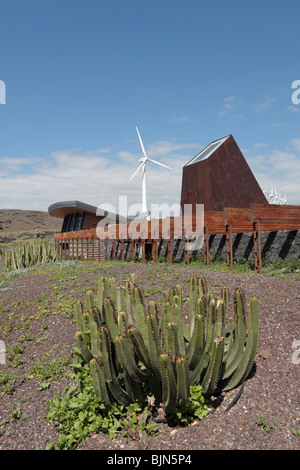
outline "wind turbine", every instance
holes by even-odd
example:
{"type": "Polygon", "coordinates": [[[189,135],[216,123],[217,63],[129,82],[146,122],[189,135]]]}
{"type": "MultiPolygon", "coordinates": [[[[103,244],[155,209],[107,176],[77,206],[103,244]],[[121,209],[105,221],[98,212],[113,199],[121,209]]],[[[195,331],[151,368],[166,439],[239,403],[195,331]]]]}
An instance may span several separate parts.
{"type": "Polygon", "coordinates": [[[276,188],[272,183],[271,191],[265,190],[264,193],[266,196],[267,200],[269,204],[278,204],[282,205],[287,204],[286,194],[284,198],[278,193],[276,188]]]}
{"type": "MultiPolygon", "coordinates": [[[[137,132],[142,150],[144,156],[138,160],[140,163],[139,167],[137,169],[130,178],[130,180],[134,178],[139,171],[142,170],[142,213],[145,214],[147,213],[147,208],[146,187],[146,162],[148,161],[156,164],[166,168],[172,170],[171,168],[161,163],[149,158],[148,157],[145,150],[142,140],[137,127],[136,128],[137,132]]],[[[149,219],[149,213],[146,218],[149,219]]]]}

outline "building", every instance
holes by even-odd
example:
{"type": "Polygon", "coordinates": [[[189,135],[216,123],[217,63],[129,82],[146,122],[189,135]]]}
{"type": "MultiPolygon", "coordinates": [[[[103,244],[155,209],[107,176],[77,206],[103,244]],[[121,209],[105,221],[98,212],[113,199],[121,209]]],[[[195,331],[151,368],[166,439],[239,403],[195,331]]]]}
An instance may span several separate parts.
{"type": "Polygon", "coordinates": [[[139,219],[137,231],[128,225],[132,220],[79,201],[66,201],[53,204],[48,208],[49,215],[62,218],[62,232],[53,235],[60,259],[103,260],[120,258],[133,260],[137,254],[144,263],[148,254],[158,263],[159,256],[164,256],[172,263],[173,257],[189,263],[191,253],[194,249],[189,242],[194,238],[203,237],[203,250],[196,248],[198,252],[203,251],[204,263],[209,264],[209,258],[218,254],[226,257],[228,266],[232,267],[238,252],[242,254],[242,259],[248,259],[253,253],[255,270],[262,270],[262,257],[271,252],[273,262],[278,256],[284,259],[299,259],[300,206],[269,204],[249,166],[231,134],[211,143],[199,153],[183,167],[181,194],[181,206],[185,217],[166,217],[149,221],[139,219]],[[191,206],[195,208],[196,204],[204,205],[203,221],[194,229],[195,218],[186,217],[191,206]],[[100,236],[96,226],[105,218],[101,226],[109,226],[100,236]],[[186,203],[190,207],[185,211],[186,203]]]}
{"type": "Polygon", "coordinates": [[[212,142],[183,167],[181,198],[181,206],[184,213],[184,204],[204,204],[204,211],[222,211],[225,207],[242,208],[248,207],[253,203],[259,203],[268,204],[267,200],[244,157],[234,139],[232,134],[216,141],[212,142]]]}
{"type": "Polygon", "coordinates": [[[79,201],[65,201],[52,204],[48,209],[49,216],[57,217],[62,219],[62,225],[61,232],[70,232],[89,229],[97,227],[98,222],[106,218],[107,224],[115,224],[120,222],[127,223],[127,218],[119,216],[119,215],[79,201]]]}

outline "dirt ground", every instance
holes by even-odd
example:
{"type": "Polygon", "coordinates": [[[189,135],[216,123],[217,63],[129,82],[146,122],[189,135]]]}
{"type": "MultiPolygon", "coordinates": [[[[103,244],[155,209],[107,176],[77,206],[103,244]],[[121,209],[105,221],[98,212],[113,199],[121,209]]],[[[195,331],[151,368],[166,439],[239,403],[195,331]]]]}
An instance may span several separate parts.
{"type": "MultiPolygon", "coordinates": [[[[201,270],[191,267],[172,265],[159,266],[147,264],[127,263],[106,267],[104,262],[95,269],[81,271],[66,278],[61,291],[64,298],[84,299],[85,293],[101,275],[114,276],[121,283],[134,272],[141,287],[145,289],[148,299],[159,298],[161,286],[167,288],[178,283],[187,288],[189,276],[206,277],[209,289],[217,296],[222,287],[229,287],[231,295],[236,287],[241,287],[245,290],[247,305],[251,295],[259,299],[260,327],[259,341],[254,373],[246,382],[242,395],[236,404],[226,413],[227,407],[239,390],[211,398],[211,412],[202,421],[196,421],[188,427],[171,427],[165,423],[158,424],[158,435],[154,437],[148,435],[131,438],[118,437],[113,440],[101,432],[90,435],[89,439],[78,446],[78,450],[245,450],[300,450],[300,402],[299,397],[300,359],[300,282],[289,278],[281,279],[260,274],[247,274],[201,270]]],[[[76,325],[65,310],[58,311],[58,285],[53,268],[48,270],[42,267],[33,276],[30,272],[19,277],[6,277],[0,284],[0,335],[6,332],[5,345],[12,351],[15,345],[23,346],[22,354],[15,354],[15,358],[21,358],[22,364],[15,365],[10,361],[0,365],[0,374],[20,374],[23,378],[13,380],[13,392],[0,395],[0,450],[19,450],[44,449],[49,442],[55,442],[58,436],[57,427],[45,419],[47,412],[46,401],[58,392],[65,393],[65,383],[58,381],[43,389],[35,376],[30,377],[30,367],[47,354],[69,354],[74,346],[76,325]],[[48,309],[47,315],[37,315],[43,305],[48,309]],[[45,297],[50,301],[45,305],[45,297]]]]}

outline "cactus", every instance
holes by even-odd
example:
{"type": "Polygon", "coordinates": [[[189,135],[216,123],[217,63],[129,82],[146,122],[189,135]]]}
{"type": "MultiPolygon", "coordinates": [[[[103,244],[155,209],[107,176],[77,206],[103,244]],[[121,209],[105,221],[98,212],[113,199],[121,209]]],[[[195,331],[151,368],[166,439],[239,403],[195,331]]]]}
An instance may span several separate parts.
{"type": "Polygon", "coordinates": [[[190,388],[189,367],[188,362],[186,357],[181,355],[176,358],[176,365],[177,379],[178,377],[177,384],[177,402],[179,406],[186,402],[190,395],[190,388]]]}
{"type": "Polygon", "coordinates": [[[160,370],[162,383],[162,387],[163,391],[162,393],[166,415],[168,415],[175,411],[176,407],[176,382],[175,377],[172,360],[170,355],[166,352],[162,352],[159,357],[160,370]]]}
{"type": "Polygon", "coordinates": [[[99,280],[99,288],[96,297],[90,291],[86,293],[85,306],[79,301],[74,305],[78,329],[76,336],[77,345],[83,360],[89,363],[95,392],[108,408],[118,404],[127,404],[136,399],[143,391],[143,386],[153,394],[157,405],[163,404],[166,415],[172,415],[178,406],[185,403],[189,399],[191,385],[200,384],[204,394],[208,396],[220,391],[234,388],[243,382],[249,374],[255,358],[258,335],[258,304],[256,298],[251,298],[249,306],[248,326],[246,320],[245,295],[241,289],[236,289],[234,293],[232,322],[230,334],[226,332],[226,321],[229,309],[229,294],[227,289],[223,289],[221,299],[214,299],[208,290],[205,279],[190,278],[188,324],[184,323],[182,288],[177,286],[163,292],[163,300],[160,312],[156,301],[150,300],[146,306],[142,290],[131,281],[126,281],[125,287],[117,287],[115,280],[104,277],[99,280]]]}
{"type": "Polygon", "coordinates": [[[159,355],[161,351],[161,346],[159,332],[160,334],[159,328],[157,322],[156,316],[152,314],[148,314],[146,317],[146,324],[147,332],[145,340],[149,350],[149,356],[150,360],[151,368],[154,374],[159,380],[160,376],[159,361],[159,355]]]}
{"type": "Polygon", "coordinates": [[[204,331],[203,316],[199,314],[196,314],[195,319],[195,325],[194,329],[193,334],[187,348],[186,352],[189,363],[191,370],[195,368],[199,362],[202,356],[204,348],[204,331]]]}
{"type": "Polygon", "coordinates": [[[83,359],[87,362],[89,362],[93,357],[92,353],[81,331],[77,331],[75,337],[77,345],[81,352],[83,359]]]}
{"type": "Polygon", "coordinates": [[[258,308],[258,303],[256,298],[251,298],[249,306],[249,314],[248,329],[246,345],[243,350],[239,358],[238,364],[231,376],[227,378],[227,382],[222,387],[224,391],[229,390],[236,387],[242,383],[246,379],[250,372],[255,358],[257,348],[258,340],[258,327],[259,323],[258,308]]]}
{"type": "Polygon", "coordinates": [[[24,268],[30,267],[36,264],[54,262],[56,259],[57,255],[54,247],[44,241],[40,241],[37,243],[24,243],[12,248],[11,251],[6,250],[5,255],[5,270],[16,270],[24,268]]]}
{"type": "Polygon", "coordinates": [[[136,362],[134,356],[134,351],[133,346],[131,342],[128,337],[120,334],[114,339],[114,343],[116,348],[117,355],[122,367],[133,380],[141,384],[146,378],[146,373],[142,371],[136,362]]]}
{"type": "Polygon", "coordinates": [[[106,380],[104,376],[103,366],[103,362],[101,358],[92,358],[90,361],[90,366],[92,378],[93,383],[96,395],[102,400],[106,407],[112,408],[114,404],[111,400],[106,380]]]}
{"type": "Polygon", "coordinates": [[[151,370],[151,365],[149,353],[141,334],[139,330],[138,330],[132,325],[127,328],[127,333],[129,336],[133,344],[139,360],[143,365],[143,366],[149,370],[151,370]]]}
{"type": "Polygon", "coordinates": [[[212,350],[208,366],[205,373],[202,383],[202,387],[203,393],[209,395],[213,393],[215,389],[219,379],[222,362],[224,347],[224,337],[217,337],[213,342],[212,350]]]}

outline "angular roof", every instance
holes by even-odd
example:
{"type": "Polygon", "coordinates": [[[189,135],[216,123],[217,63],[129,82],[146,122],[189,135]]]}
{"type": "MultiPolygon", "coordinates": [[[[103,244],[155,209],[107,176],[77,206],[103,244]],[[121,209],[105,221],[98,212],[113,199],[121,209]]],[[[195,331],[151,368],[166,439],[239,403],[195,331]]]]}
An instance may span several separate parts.
{"type": "Polygon", "coordinates": [[[230,135],[212,142],[199,153],[183,167],[181,198],[181,207],[184,212],[184,204],[204,204],[204,210],[211,211],[221,211],[226,207],[233,207],[238,208],[249,207],[251,203],[263,203],[268,204],[267,200],[248,164],[232,135],[230,135]]]}

